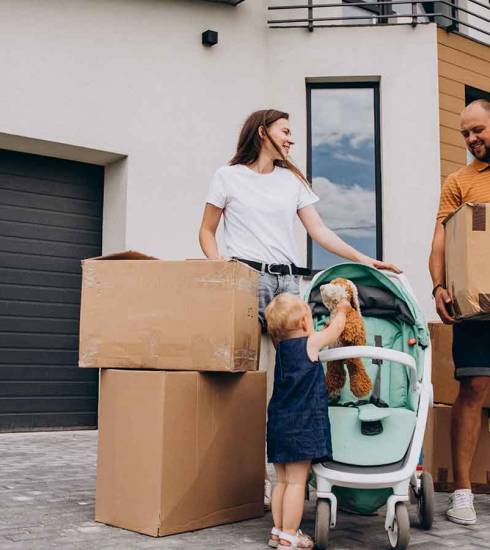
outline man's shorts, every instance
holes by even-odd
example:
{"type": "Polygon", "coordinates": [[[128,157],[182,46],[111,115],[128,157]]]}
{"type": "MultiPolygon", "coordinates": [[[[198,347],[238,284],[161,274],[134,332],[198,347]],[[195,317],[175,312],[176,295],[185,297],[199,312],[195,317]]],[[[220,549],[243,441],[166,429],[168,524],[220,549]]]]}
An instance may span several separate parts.
{"type": "Polygon", "coordinates": [[[261,324],[263,333],[267,332],[267,325],[264,313],[265,309],[275,296],[287,292],[300,296],[299,287],[300,276],[292,275],[275,275],[267,273],[260,273],[258,289],[258,301],[259,299],[258,314],[259,320],[261,324]]]}
{"type": "Polygon", "coordinates": [[[490,321],[463,321],[453,326],[453,345],[452,349],[455,368],[455,372],[454,376],[458,380],[464,377],[481,376],[490,376],[490,321]]]}

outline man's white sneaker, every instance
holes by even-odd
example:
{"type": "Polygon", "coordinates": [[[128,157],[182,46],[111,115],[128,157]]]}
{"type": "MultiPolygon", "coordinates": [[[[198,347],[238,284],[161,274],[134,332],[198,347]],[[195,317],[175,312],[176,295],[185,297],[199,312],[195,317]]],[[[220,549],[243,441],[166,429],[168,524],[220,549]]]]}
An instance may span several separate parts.
{"type": "Polygon", "coordinates": [[[455,523],[465,525],[472,525],[476,523],[477,518],[473,503],[473,495],[470,489],[461,489],[455,491],[450,497],[450,506],[446,513],[447,519],[455,523]]]}

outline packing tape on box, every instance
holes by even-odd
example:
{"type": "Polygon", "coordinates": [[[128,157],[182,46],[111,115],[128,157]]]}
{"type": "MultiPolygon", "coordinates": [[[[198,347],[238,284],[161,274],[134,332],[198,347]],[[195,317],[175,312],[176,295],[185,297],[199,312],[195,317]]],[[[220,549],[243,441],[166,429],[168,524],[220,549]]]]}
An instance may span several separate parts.
{"type": "Polygon", "coordinates": [[[227,277],[222,277],[214,276],[209,278],[198,278],[193,281],[193,285],[197,287],[214,288],[223,286],[229,289],[239,290],[252,293],[255,297],[257,293],[257,281],[245,279],[231,280],[227,277]]]}
{"type": "Polygon", "coordinates": [[[79,361],[78,365],[81,367],[92,366],[95,364],[94,358],[96,358],[99,351],[99,340],[93,337],[85,346],[83,349],[80,349],[79,357],[79,361]]]}
{"type": "Polygon", "coordinates": [[[86,288],[95,289],[97,295],[100,295],[103,289],[109,289],[113,288],[113,285],[107,282],[102,283],[99,279],[96,267],[95,262],[82,262],[83,280],[83,284],[86,288]]]}
{"type": "Polygon", "coordinates": [[[225,371],[232,367],[234,371],[246,370],[250,370],[250,363],[256,362],[257,351],[251,347],[251,341],[247,338],[246,347],[238,348],[233,351],[233,347],[231,343],[227,344],[218,345],[207,338],[199,337],[193,337],[191,344],[191,359],[193,367],[198,371],[202,366],[203,362],[206,362],[206,358],[212,358],[211,362],[214,364],[218,363],[224,366],[225,371]]]}
{"type": "Polygon", "coordinates": [[[472,211],[472,231],[486,231],[486,204],[474,204],[472,211]]]}
{"type": "Polygon", "coordinates": [[[480,293],[478,296],[480,310],[485,313],[486,313],[490,312],[490,294],[484,293],[480,293]]]}

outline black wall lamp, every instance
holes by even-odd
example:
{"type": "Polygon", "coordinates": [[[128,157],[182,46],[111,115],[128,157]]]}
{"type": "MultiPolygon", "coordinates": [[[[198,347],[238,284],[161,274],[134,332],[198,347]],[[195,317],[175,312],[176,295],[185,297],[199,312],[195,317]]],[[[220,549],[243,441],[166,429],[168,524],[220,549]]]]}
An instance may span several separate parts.
{"type": "Polygon", "coordinates": [[[216,31],[211,30],[207,30],[202,33],[202,44],[206,46],[212,46],[218,43],[218,32],[216,31]]]}

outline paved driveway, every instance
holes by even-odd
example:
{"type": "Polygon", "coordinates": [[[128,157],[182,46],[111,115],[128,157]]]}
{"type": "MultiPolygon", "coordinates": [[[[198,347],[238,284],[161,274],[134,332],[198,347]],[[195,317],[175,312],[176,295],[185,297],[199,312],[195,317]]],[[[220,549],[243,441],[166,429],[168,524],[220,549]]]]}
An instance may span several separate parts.
{"type": "MultiPolygon", "coordinates": [[[[0,434],[0,550],[129,550],[144,549],[181,550],[263,550],[267,548],[264,542],[271,522],[270,513],[259,519],[158,539],[103,525],[94,523],[96,442],[97,432],[92,431],[20,434],[0,434]]],[[[463,550],[490,548],[490,496],[476,496],[476,503],[480,523],[472,527],[462,527],[446,522],[443,514],[447,498],[447,494],[437,494],[436,503],[437,516],[431,533],[412,528],[411,548],[419,550],[432,550],[452,548],[463,550]]],[[[331,550],[379,550],[387,547],[383,516],[361,517],[340,513],[337,528],[331,532],[331,550]]],[[[306,507],[304,529],[313,533],[314,515],[314,502],[309,502],[306,507]]]]}

